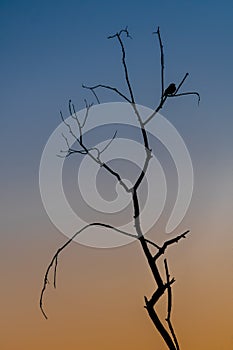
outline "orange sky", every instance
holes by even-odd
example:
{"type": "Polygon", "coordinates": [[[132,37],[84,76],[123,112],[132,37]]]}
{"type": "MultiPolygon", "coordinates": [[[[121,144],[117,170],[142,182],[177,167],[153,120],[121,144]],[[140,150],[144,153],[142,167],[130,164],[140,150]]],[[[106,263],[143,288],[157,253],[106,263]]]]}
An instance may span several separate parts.
{"type": "MultiPolygon", "coordinates": [[[[38,229],[32,230],[30,243],[27,235],[23,233],[23,223],[18,224],[20,238],[13,233],[6,237],[5,244],[11,253],[7,254],[6,250],[0,253],[6,263],[1,267],[3,279],[1,285],[1,348],[5,350],[22,349],[65,349],[74,350],[78,348],[85,349],[110,349],[128,349],[166,349],[143,307],[143,295],[150,296],[153,291],[153,281],[137,242],[117,249],[104,249],[86,248],[75,243],[66,250],[59,260],[57,289],[53,290],[52,285],[48,287],[44,301],[49,320],[45,320],[40,312],[38,305],[39,295],[44,271],[55,249],[64,242],[65,238],[49,225],[51,230],[41,234],[38,229]]],[[[232,238],[229,231],[229,224],[222,225],[221,235],[219,231],[220,226],[215,220],[207,226],[192,223],[192,235],[170,249],[167,255],[171,273],[176,279],[173,291],[173,321],[182,348],[192,350],[200,349],[223,350],[232,348],[232,257],[232,238]]],[[[164,298],[158,307],[161,315],[165,315],[166,298],[164,298]]],[[[182,226],[186,227],[189,216],[182,226]]]]}

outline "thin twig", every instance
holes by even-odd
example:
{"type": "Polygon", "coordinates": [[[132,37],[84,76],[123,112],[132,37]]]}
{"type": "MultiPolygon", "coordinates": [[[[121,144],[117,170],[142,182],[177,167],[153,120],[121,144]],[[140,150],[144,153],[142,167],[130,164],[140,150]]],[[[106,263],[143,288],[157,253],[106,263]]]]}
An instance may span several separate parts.
{"type": "MultiPolygon", "coordinates": [[[[71,148],[68,141],[67,137],[62,133],[63,134],[61,134],[65,141],[67,146],[67,150],[66,151],[64,150],[60,150],[61,153],[67,153],[65,157],[70,155],[74,153],[87,154],[87,152],[83,150],[76,150],[71,148]]],[[[58,156],[60,156],[59,154],[58,156]]]]}
{"type": "Polygon", "coordinates": [[[54,272],[54,276],[53,283],[55,289],[56,287],[56,280],[57,270],[58,260],[58,256],[56,256],[55,261],[54,272]]]}
{"type": "Polygon", "coordinates": [[[90,151],[95,150],[97,152],[97,156],[96,158],[100,163],[101,161],[100,157],[102,153],[104,153],[105,150],[110,146],[112,142],[115,139],[117,132],[116,130],[113,136],[109,141],[103,148],[104,149],[100,150],[96,147],[91,148],[87,151],[90,151]]]}
{"type": "Polygon", "coordinates": [[[200,94],[197,92],[185,92],[183,93],[171,95],[170,94],[169,98],[172,97],[178,97],[188,95],[194,95],[198,96],[198,106],[200,102],[200,94]]]}
{"type": "Polygon", "coordinates": [[[60,110],[60,115],[63,122],[67,127],[69,130],[69,132],[74,138],[78,143],[80,143],[79,139],[77,137],[72,130],[72,129],[69,123],[67,123],[63,116],[62,110],[61,112],[60,110]]]}
{"type": "Polygon", "coordinates": [[[86,99],[84,99],[85,104],[86,108],[86,111],[84,119],[82,125],[81,123],[81,128],[84,128],[87,118],[88,117],[90,108],[94,105],[92,104],[94,103],[88,104],[86,99]]]}
{"type": "Polygon", "coordinates": [[[173,94],[176,94],[179,90],[188,76],[190,74],[187,72],[181,81],[176,89],[175,93],[173,94]]]}
{"type": "MultiPolygon", "coordinates": [[[[78,140],[80,145],[83,145],[83,139],[82,130],[85,125],[89,113],[89,109],[93,106],[92,105],[88,105],[86,100],[84,100],[85,102],[86,107],[86,111],[83,123],[81,124],[78,118],[75,107],[71,100],[69,100],[69,111],[71,115],[72,118],[76,120],[79,130],[79,135],[80,135],[78,140]]],[[[116,130],[113,136],[107,144],[101,151],[96,147],[89,148],[86,150],[75,150],[69,147],[68,139],[67,139],[63,133],[62,135],[66,142],[68,148],[67,152],[67,156],[69,156],[74,153],[87,154],[92,150],[96,150],[98,155],[97,158],[100,162],[100,156],[110,145],[115,138],[117,133],[117,131],[116,130]]],[[[68,127],[68,123],[65,123],[68,127]]],[[[64,121],[64,117],[62,120],[64,121]]],[[[69,131],[71,128],[70,126],[69,131]]]]}
{"type": "Polygon", "coordinates": [[[131,101],[130,102],[134,104],[135,102],[133,92],[129,78],[128,70],[126,62],[126,55],[124,46],[121,36],[122,33],[126,33],[127,37],[131,37],[129,34],[127,26],[124,30],[122,30],[114,35],[108,37],[108,39],[117,38],[120,44],[122,53],[122,63],[123,65],[125,78],[129,92],[131,99],[131,101]]]}
{"type": "Polygon", "coordinates": [[[160,28],[158,27],[157,31],[152,34],[157,34],[158,36],[160,48],[161,68],[161,101],[163,100],[164,94],[164,67],[165,69],[164,64],[164,58],[163,45],[160,32],[160,28]]]}
{"type": "Polygon", "coordinates": [[[115,138],[117,134],[117,132],[116,130],[113,136],[106,145],[100,152],[101,155],[111,144],[115,138]]]}
{"type": "Polygon", "coordinates": [[[40,304],[39,302],[40,308],[42,313],[46,319],[48,318],[44,310],[43,305],[43,299],[47,284],[49,283],[48,276],[51,269],[54,264],[54,274],[53,279],[54,283],[54,287],[56,287],[56,279],[57,269],[58,257],[61,252],[82,232],[86,229],[93,226],[97,226],[106,228],[111,229],[117,232],[132,238],[138,239],[138,237],[137,236],[124,231],[107,224],[96,222],[97,223],[92,223],[85,226],[78,231],[64,244],[58,249],[47,268],[46,272],[45,273],[43,285],[40,296],[40,304]]]}
{"type": "MultiPolygon", "coordinates": [[[[83,84],[82,85],[83,88],[91,90],[91,91],[96,99],[98,104],[100,104],[100,101],[95,91],[95,89],[96,87],[88,87],[83,84]]],[[[98,87],[100,86],[96,86],[98,87]]]]}
{"type": "MultiPolygon", "coordinates": [[[[98,84],[94,86],[90,86],[82,85],[83,88],[91,90],[94,94],[95,90],[95,89],[100,88],[102,88],[114,91],[115,92],[124,99],[128,102],[131,103],[131,101],[122,93],[116,88],[108,85],[100,84],[98,84]]],[[[97,100],[99,101],[99,99],[97,100]]],[[[101,102],[97,102],[99,103],[101,102]]]]}
{"type": "Polygon", "coordinates": [[[177,350],[181,349],[179,347],[178,340],[175,333],[174,329],[172,325],[171,318],[172,300],[172,292],[171,287],[170,278],[167,261],[168,260],[164,259],[165,270],[166,274],[167,284],[168,302],[167,307],[167,316],[166,321],[168,324],[168,326],[172,335],[177,350]]]}
{"type": "Polygon", "coordinates": [[[189,230],[188,230],[183,233],[179,235],[178,236],[164,242],[164,244],[160,247],[158,252],[157,252],[153,258],[155,262],[161,255],[163,255],[168,246],[174,244],[174,243],[178,243],[179,240],[183,238],[186,238],[186,235],[191,231],[189,230]]]}
{"type": "Polygon", "coordinates": [[[63,133],[61,134],[65,141],[69,151],[70,147],[67,137],[66,137],[63,133]]]}
{"type": "Polygon", "coordinates": [[[132,38],[128,31],[128,26],[125,27],[127,28],[120,30],[121,31],[113,35],[108,36],[107,38],[110,39],[117,37],[117,36],[123,34],[121,33],[125,33],[127,37],[129,37],[131,40],[132,38]]]}
{"type": "MultiPolygon", "coordinates": [[[[132,190],[126,184],[119,174],[108,166],[107,164],[101,161],[99,157],[95,157],[94,155],[90,153],[88,148],[86,147],[81,138],[79,139],[74,133],[69,123],[66,122],[61,111],[60,112],[61,118],[64,123],[68,128],[69,132],[75,139],[83,149],[83,151],[85,151],[87,155],[91,157],[99,166],[104,168],[110,173],[117,178],[118,181],[120,185],[124,188],[127,193],[130,193],[132,190]]],[[[79,153],[81,152],[76,152],[73,150],[69,155],[72,153],[79,153]]],[[[103,153],[96,148],[95,148],[97,151],[103,153]]],[[[81,131],[80,129],[80,133],[81,135],[81,131]]]]}
{"type": "MultiPolygon", "coordinates": [[[[69,102],[69,109],[71,117],[75,120],[76,120],[78,126],[79,132],[79,138],[81,144],[82,142],[82,128],[77,115],[76,112],[76,110],[74,104],[73,105],[70,99],[69,102]],[[71,108],[72,106],[72,110],[71,108]]],[[[87,115],[89,110],[87,108],[87,115]]]]}
{"type": "Polygon", "coordinates": [[[65,156],[57,155],[58,157],[63,158],[70,156],[72,154],[76,153],[83,154],[87,154],[87,152],[83,150],[76,150],[71,148],[68,141],[67,137],[62,133],[63,134],[61,134],[65,141],[67,146],[67,150],[66,151],[62,150],[59,151],[62,153],[66,153],[66,155],[65,156]]]}

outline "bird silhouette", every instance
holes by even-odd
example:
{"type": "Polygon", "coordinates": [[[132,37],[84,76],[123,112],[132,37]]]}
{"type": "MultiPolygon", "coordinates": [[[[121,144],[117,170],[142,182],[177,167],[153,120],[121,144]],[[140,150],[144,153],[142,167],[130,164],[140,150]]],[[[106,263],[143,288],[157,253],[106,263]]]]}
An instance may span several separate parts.
{"type": "Polygon", "coordinates": [[[174,94],[176,90],[176,85],[173,83],[172,83],[165,89],[164,94],[164,96],[166,96],[174,94]]]}

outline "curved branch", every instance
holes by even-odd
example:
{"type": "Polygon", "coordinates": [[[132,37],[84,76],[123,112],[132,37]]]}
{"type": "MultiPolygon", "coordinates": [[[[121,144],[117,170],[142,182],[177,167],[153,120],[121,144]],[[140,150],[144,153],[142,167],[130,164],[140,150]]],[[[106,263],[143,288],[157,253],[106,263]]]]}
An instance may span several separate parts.
{"type": "Polygon", "coordinates": [[[97,223],[92,223],[85,226],[74,234],[67,242],[60,247],[54,255],[49,265],[48,266],[44,276],[44,280],[43,285],[40,296],[40,301],[39,303],[41,311],[43,315],[46,319],[48,318],[44,310],[43,305],[43,299],[47,284],[49,283],[48,276],[50,271],[54,264],[54,273],[53,280],[54,288],[56,288],[56,277],[57,271],[58,257],[61,252],[74,240],[77,235],[78,235],[86,229],[93,226],[97,226],[104,227],[110,229],[111,229],[117,232],[133,238],[138,239],[138,237],[137,236],[124,231],[107,224],[101,223],[95,222],[97,223]]]}
{"type": "Polygon", "coordinates": [[[200,102],[200,94],[197,92],[183,92],[185,93],[176,94],[168,96],[169,98],[172,97],[178,97],[188,95],[194,95],[198,96],[198,106],[200,102]]]}

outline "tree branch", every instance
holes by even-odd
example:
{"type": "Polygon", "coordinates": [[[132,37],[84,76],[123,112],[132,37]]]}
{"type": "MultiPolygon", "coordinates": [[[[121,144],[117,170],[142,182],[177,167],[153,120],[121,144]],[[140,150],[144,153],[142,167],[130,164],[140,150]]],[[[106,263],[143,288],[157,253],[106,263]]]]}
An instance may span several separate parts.
{"type": "Polygon", "coordinates": [[[172,300],[172,292],[171,287],[170,278],[167,261],[168,260],[164,259],[165,270],[166,274],[168,296],[167,312],[167,316],[166,321],[168,324],[168,326],[172,335],[174,342],[176,346],[176,350],[180,350],[177,338],[175,334],[175,332],[171,322],[171,318],[172,300]]]}
{"type": "Polygon", "coordinates": [[[99,152],[100,156],[111,144],[115,138],[117,134],[117,132],[116,130],[113,136],[106,145],[107,146],[102,147],[104,148],[99,152]]]}
{"type": "Polygon", "coordinates": [[[160,57],[161,65],[160,63],[161,69],[161,99],[160,101],[162,102],[164,95],[164,67],[165,69],[164,64],[164,58],[163,45],[160,33],[160,29],[159,26],[156,32],[153,32],[153,34],[157,34],[158,36],[160,48],[160,55],[161,59],[160,57]]]}
{"type": "Polygon", "coordinates": [[[149,265],[155,281],[156,282],[158,287],[162,287],[163,285],[163,281],[157,266],[149,249],[147,245],[147,243],[143,235],[142,235],[138,237],[145,255],[149,265]]]}
{"type": "Polygon", "coordinates": [[[145,301],[146,305],[145,308],[146,308],[151,319],[158,331],[167,345],[170,350],[177,350],[170,335],[163,325],[158,316],[156,312],[153,307],[149,304],[147,299],[145,296],[145,301]]]}
{"type": "MultiPolygon", "coordinates": [[[[98,104],[100,104],[100,101],[95,91],[95,89],[96,87],[88,87],[83,84],[82,83],[82,88],[89,89],[93,94],[96,99],[98,104]]],[[[100,86],[96,86],[98,87],[100,86]]]]}
{"type": "Polygon", "coordinates": [[[194,95],[198,96],[198,106],[200,102],[200,94],[197,92],[183,92],[185,93],[175,94],[168,97],[176,97],[188,95],[194,95]]]}
{"type": "Polygon", "coordinates": [[[43,299],[47,284],[49,283],[48,276],[50,271],[54,264],[54,271],[53,280],[54,288],[56,288],[56,277],[57,271],[58,257],[61,252],[82,232],[88,228],[90,227],[97,226],[106,228],[111,229],[126,236],[138,239],[138,237],[137,236],[132,234],[116,228],[110,225],[103,223],[96,222],[87,225],[82,228],[78,231],[64,244],[60,247],[54,255],[50,263],[47,268],[46,272],[45,273],[43,285],[40,296],[40,303],[39,301],[40,308],[42,313],[46,319],[48,318],[44,310],[43,305],[43,299]]]}
{"type": "MultiPolygon", "coordinates": [[[[100,151],[96,148],[97,147],[88,149],[83,142],[82,133],[82,129],[81,125],[78,120],[77,115],[76,115],[75,119],[77,120],[79,128],[80,138],[77,137],[74,133],[69,123],[66,122],[61,111],[60,112],[61,118],[64,123],[68,128],[69,132],[79,144],[83,149],[83,154],[86,154],[92,158],[99,166],[104,168],[115,177],[116,177],[120,185],[124,188],[127,193],[129,193],[132,191],[125,183],[117,172],[112,169],[105,163],[101,161],[100,156],[106,149],[111,143],[115,137],[114,135],[112,139],[106,147],[105,145],[104,150],[100,151]],[[92,153],[91,155],[90,150],[95,150],[93,149],[97,150],[98,155],[96,158],[92,153]]],[[[82,153],[79,151],[72,150],[67,154],[69,155],[75,153],[82,153]]],[[[70,111],[71,100],[69,102],[69,109],[70,111]]],[[[87,115],[86,114],[85,119],[86,120],[87,119],[87,115]]],[[[74,112],[76,113],[75,110],[74,108],[74,112]]]]}
{"type": "Polygon", "coordinates": [[[186,235],[191,231],[189,230],[188,230],[174,238],[171,239],[164,242],[164,244],[160,247],[158,252],[157,252],[153,258],[155,262],[161,255],[163,255],[168,246],[169,246],[175,243],[179,243],[177,242],[182,238],[186,238],[186,235]]]}
{"type": "Polygon", "coordinates": [[[183,84],[187,77],[188,77],[189,73],[186,73],[185,75],[179,84],[175,92],[175,95],[177,93],[183,84]]]}
{"type": "Polygon", "coordinates": [[[175,279],[170,280],[166,283],[162,285],[158,288],[156,290],[153,294],[150,300],[149,299],[147,303],[150,307],[154,307],[154,306],[158,301],[162,295],[163,295],[166,289],[168,289],[168,286],[171,290],[171,286],[175,281],[175,279]]]}
{"type": "Polygon", "coordinates": [[[152,241],[148,239],[145,238],[145,241],[158,249],[160,249],[160,246],[152,241]]]}
{"type": "MultiPolygon", "coordinates": [[[[124,94],[120,92],[117,88],[109,86],[110,85],[98,84],[94,86],[90,86],[82,85],[83,88],[91,90],[94,94],[95,90],[95,89],[100,88],[102,88],[114,91],[115,92],[124,99],[128,102],[131,103],[131,102],[124,94]]],[[[96,94],[95,95],[97,99],[98,103],[100,103],[100,102],[96,94]]]]}
{"type": "Polygon", "coordinates": [[[65,158],[71,155],[71,154],[78,153],[83,155],[87,154],[87,152],[83,150],[76,150],[70,147],[67,137],[62,133],[63,134],[61,134],[65,141],[67,146],[67,150],[66,151],[64,150],[60,150],[60,153],[66,153],[66,155],[65,156],[57,155],[58,157],[65,158]]]}
{"type": "Polygon", "coordinates": [[[129,34],[127,26],[125,29],[120,31],[121,32],[114,34],[116,35],[109,36],[108,39],[117,38],[120,44],[122,52],[122,62],[124,69],[125,78],[128,88],[130,94],[131,100],[130,102],[134,104],[135,102],[133,93],[131,85],[129,78],[128,69],[126,63],[126,57],[125,50],[123,42],[121,38],[121,34],[124,33],[126,33],[126,36],[131,38],[132,39],[130,35],[129,34]]]}
{"type": "Polygon", "coordinates": [[[81,123],[81,128],[84,128],[87,118],[88,117],[90,108],[94,105],[92,104],[94,103],[88,104],[86,99],[84,99],[85,104],[86,108],[86,111],[84,119],[82,125],[81,123]]]}

